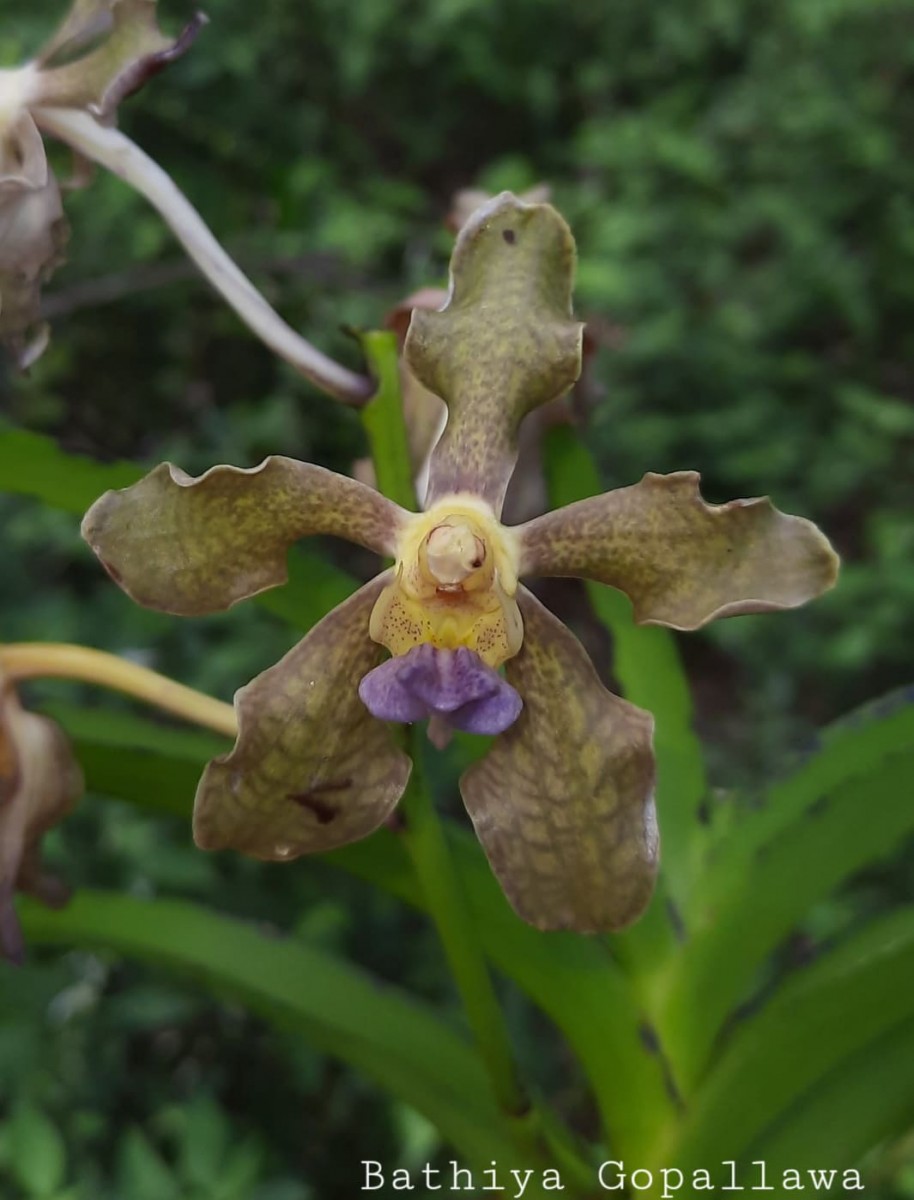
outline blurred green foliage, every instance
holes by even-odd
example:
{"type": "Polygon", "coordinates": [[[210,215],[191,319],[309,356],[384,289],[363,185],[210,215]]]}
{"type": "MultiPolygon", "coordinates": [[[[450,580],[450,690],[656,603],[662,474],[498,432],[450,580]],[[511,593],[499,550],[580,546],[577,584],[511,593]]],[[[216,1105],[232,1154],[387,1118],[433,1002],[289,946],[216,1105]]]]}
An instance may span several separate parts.
{"type": "MultiPolygon", "coordinates": [[[[227,246],[290,321],[324,349],[355,365],[360,355],[343,326],[378,326],[388,306],[419,285],[442,282],[451,240],[440,224],[455,187],[522,188],[547,178],[579,241],[578,307],[598,336],[589,437],[608,485],[627,484],[649,470],[700,469],[708,499],[770,493],[781,508],[815,518],[846,558],[841,588],[803,612],[721,623],[684,646],[714,781],[728,787],[780,766],[817,726],[914,675],[914,336],[910,313],[914,295],[914,0],[697,0],[689,6],[626,0],[436,0],[432,3],[313,0],[212,0],[209,25],[190,54],[123,109],[122,125],[174,175],[227,246]]],[[[257,1022],[134,968],[76,955],[25,970],[1,995],[0,1090],[40,1168],[0,1142],[0,1179],[16,1198],[95,1196],[144,1196],[140,1180],[161,1179],[158,1195],[295,1200],[309,1196],[295,1165],[308,1158],[323,1196],[343,1195],[339,1160],[430,1153],[429,1134],[322,1057],[266,1033],[257,1022]],[[188,1158],[189,1128],[206,1128],[207,1180],[188,1158]],[[309,1147],[301,1147],[301,1097],[323,1120],[309,1147]]],[[[275,450],[345,468],[365,448],[357,420],[277,364],[197,278],[157,216],[115,179],[102,175],[67,201],[74,230],[69,261],[46,296],[56,340],[28,380],[0,376],[3,415],[93,457],[174,458],[192,472],[224,460],[247,466],[275,450]]],[[[91,800],[55,838],[69,876],[147,893],[162,888],[287,928],[303,918],[330,945],[429,996],[450,997],[438,951],[421,921],[317,866],[290,872],[210,859],[190,849],[187,829],[91,800]]],[[[1,637],[84,641],[129,653],[223,697],[289,647],[290,631],[256,605],[200,622],[180,622],[136,608],[101,576],[69,516],[0,495],[5,560],[0,581],[1,637]]],[[[40,42],[63,8],[56,0],[19,1],[0,20],[0,62],[15,62],[40,42]]],[[[512,995],[512,1014],[545,1075],[568,1080],[567,1109],[588,1123],[562,1045],[544,1042],[535,1020],[512,995]]],[[[910,866],[859,881],[868,907],[911,892],[910,866]]],[[[879,1196],[913,1196],[910,1167],[887,1170],[873,1166],[879,1196]]],[[[838,902],[818,913],[824,937],[846,918],[838,902]]],[[[179,24],[187,10],[163,1],[164,21],[179,24]]],[[[85,689],[65,689],[79,703],[95,702],[85,689]]]]}

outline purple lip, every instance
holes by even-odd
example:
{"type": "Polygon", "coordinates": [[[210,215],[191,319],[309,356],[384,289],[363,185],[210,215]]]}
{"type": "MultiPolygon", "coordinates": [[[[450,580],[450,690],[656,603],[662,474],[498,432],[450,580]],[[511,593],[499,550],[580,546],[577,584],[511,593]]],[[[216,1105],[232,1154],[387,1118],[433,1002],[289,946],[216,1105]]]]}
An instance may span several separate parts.
{"type": "Polygon", "coordinates": [[[385,721],[408,723],[438,716],[453,728],[478,734],[499,734],[517,720],[523,706],[520,695],[495,670],[483,662],[475,652],[463,646],[454,650],[442,649],[424,643],[399,656],[394,656],[367,674],[359,684],[359,695],[372,714],[385,721]]]}

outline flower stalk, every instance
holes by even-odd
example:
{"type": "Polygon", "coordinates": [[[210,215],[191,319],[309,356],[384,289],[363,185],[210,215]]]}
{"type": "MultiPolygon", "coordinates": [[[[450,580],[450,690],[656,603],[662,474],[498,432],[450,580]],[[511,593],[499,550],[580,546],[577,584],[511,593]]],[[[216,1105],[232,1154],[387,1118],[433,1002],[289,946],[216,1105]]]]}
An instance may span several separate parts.
{"type": "Polygon", "coordinates": [[[368,377],[350,371],[310,344],[280,317],[219,243],[195,208],[168,175],[149,155],[117,128],[103,126],[88,113],[73,109],[45,107],[34,109],[35,124],[86,157],[104,167],[141,193],[160,214],[210,283],[265,345],[319,388],[347,404],[360,407],[369,400],[375,387],[368,377]]]}
{"type": "Polygon", "coordinates": [[[103,651],[87,647],[62,643],[20,643],[0,646],[0,670],[11,683],[40,678],[71,679],[121,692],[185,720],[229,737],[237,736],[237,724],[234,710],[231,706],[174,681],[150,669],[103,651]]]}

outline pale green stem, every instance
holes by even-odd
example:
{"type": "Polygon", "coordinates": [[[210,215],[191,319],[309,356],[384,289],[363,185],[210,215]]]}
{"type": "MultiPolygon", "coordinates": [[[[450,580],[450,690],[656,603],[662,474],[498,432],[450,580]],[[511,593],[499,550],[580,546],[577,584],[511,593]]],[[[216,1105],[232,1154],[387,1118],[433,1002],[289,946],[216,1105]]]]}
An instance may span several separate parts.
{"type": "Polygon", "coordinates": [[[86,112],[60,108],[35,108],[32,115],[42,129],[60,139],[87,158],[103,166],[141,193],[159,212],[204,275],[262,342],[317,386],[348,405],[362,406],[375,390],[371,380],[340,365],[303,339],[279,316],[221,246],[192,205],[163,169],[126,135],[114,128],[102,126],[86,112]]]}
{"type": "Polygon", "coordinates": [[[38,678],[58,678],[75,680],[119,691],[188,721],[232,738],[237,735],[237,723],[233,707],[176,682],[149,669],[106,652],[82,646],[59,643],[21,643],[0,646],[0,674],[12,682],[38,678]]]}
{"type": "Polygon", "coordinates": [[[419,729],[412,731],[410,749],[414,764],[411,781],[400,805],[405,824],[402,837],[424,893],[479,1050],[488,1070],[498,1102],[508,1116],[521,1117],[529,1106],[518,1081],[508,1031],[475,930],[461,882],[457,873],[422,770],[420,738],[425,734],[419,729]]]}

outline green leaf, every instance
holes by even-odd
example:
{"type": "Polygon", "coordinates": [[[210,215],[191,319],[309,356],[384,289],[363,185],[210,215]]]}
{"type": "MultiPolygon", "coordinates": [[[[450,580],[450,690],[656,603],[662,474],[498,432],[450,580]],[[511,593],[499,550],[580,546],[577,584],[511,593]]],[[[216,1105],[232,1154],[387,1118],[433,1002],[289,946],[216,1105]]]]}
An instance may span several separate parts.
{"type": "Polygon", "coordinates": [[[230,744],[215,736],[162,725],[125,713],[58,704],[47,705],[45,711],[64,726],[84,771],[87,791],[132,802],[153,810],[190,818],[196,789],[204,765],[211,758],[226,751],[230,744]]]}
{"type": "Polygon", "coordinates": [[[789,1108],[746,1153],[746,1158],[766,1161],[774,1173],[790,1168],[801,1170],[826,1166],[841,1169],[854,1166],[866,1152],[889,1138],[909,1132],[914,1104],[914,1021],[909,1021],[867,1046],[824,1077],[789,1108]]]}
{"type": "Polygon", "coordinates": [[[10,1154],[9,1167],[13,1175],[25,1191],[36,1200],[49,1197],[63,1186],[66,1173],[66,1147],[56,1127],[40,1109],[25,1101],[16,1105],[10,1118],[10,1154]]]}
{"type": "Polygon", "coordinates": [[[862,867],[889,855],[914,827],[914,806],[910,801],[910,779],[914,764],[914,707],[905,693],[888,703],[882,702],[825,733],[821,749],[792,775],[768,789],[757,812],[735,827],[730,836],[716,844],[687,925],[692,933],[667,998],[663,1021],[686,1088],[693,1086],[707,1060],[714,1038],[728,1014],[748,993],[760,964],[801,921],[809,907],[862,867]]]}
{"type": "Polygon", "coordinates": [[[135,1127],[130,1127],[120,1142],[118,1162],[118,1177],[121,1193],[132,1200],[178,1200],[179,1194],[178,1184],[169,1168],[143,1132],[135,1127]]]}
{"type": "MultiPolygon", "coordinates": [[[[80,516],[107,490],[125,488],[137,482],[145,473],[140,465],[124,462],[102,464],[82,456],[67,454],[50,438],[15,428],[0,421],[0,491],[28,496],[55,508],[80,516]]],[[[302,629],[308,629],[354,590],[355,583],[346,573],[311,551],[297,546],[289,555],[287,584],[254,598],[254,602],[302,629]]]]}
{"type": "Polygon", "coordinates": [[[358,337],[373,377],[377,383],[377,389],[372,399],[361,411],[362,422],[368,436],[379,489],[386,496],[408,510],[415,510],[417,506],[412,479],[413,473],[402,403],[396,337],[391,331],[358,333],[358,337]]]}
{"type": "MultiPolygon", "coordinates": [[[[616,1142],[635,1154],[651,1140],[654,1124],[675,1111],[665,1083],[663,1062],[642,1035],[644,1021],[628,982],[599,941],[570,934],[541,934],[518,919],[509,907],[472,834],[450,823],[446,832],[461,880],[467,892],[485,952],[495,966],[516,982],[558,1025],[590,1077],[601,1113],[616,1142]]],[[[90,791],[127,800],[151,809],[190,817],[194,793],[203,765],[222,745],[213,736],[172,729],[133,716],[55,705],[51,710],[73,739],[90,791]]],[[[327,861],[422,910],[424,900],[404,846],[396,835],[383,829],[370,838],[325,856],[327,861]]]]}
{"type": "Polygon", "coordinates": [[[914,1023],[914,907],[884,917],[787,981],[758,1014],[742,1020],[735,1030],[726,1051],[692,1101],[674,1162],[685,1170],[739,1156],[790,1110],[802,1109],[803,1097],[839,1068],[897,1027],[914,1023]]]}
{"type": "Polygon", "coordinates": [[[278,936],[267,937],[239,921],[211,913],[190,903],[167,900],[143,901],[129,896],[82,890],[66,909],[54,914],[27,901],[21,904],[22,922],[30,940],[49,943],[106,947],[199,979],[215,994],[236,999],[280,1026],[298,1028],[320,1049],[339,1057],[427,1116],[452,1144],[476,1164],[512,1157],[512,1146],[493,1101],[485,1075],[473,1049],[429,1008],[328,954],[278,936]]]}
{"type": "MultiPolygon", "coordinates": [[[[649,1029],[626,977],[611,960],[600,940],[567,933],[542,934],[514,915],[472,834],[448,822],[445,828],[456,867],[466,891],[484,949],[491,961],[520,987],[559,1027],[586,1073],[613,1145],[635,1160],[651,1145],[658,1125],[674,1116],[677,1109],[667,1087],[665,1064],[653,1045],[649,1029]]],[[[393,834],[383,830],[370,839],[327,855],[328,860],[418,908],[424,905],[404,849],[393,834]]]]}

